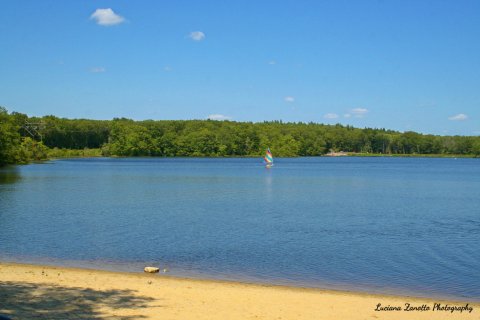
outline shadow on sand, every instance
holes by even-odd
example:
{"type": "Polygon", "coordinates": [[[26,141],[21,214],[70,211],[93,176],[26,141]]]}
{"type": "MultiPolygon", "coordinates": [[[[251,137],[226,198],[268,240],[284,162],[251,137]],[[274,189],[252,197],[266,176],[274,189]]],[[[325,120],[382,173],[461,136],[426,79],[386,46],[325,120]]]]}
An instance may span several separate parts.
{"type": "Polygon", "coordinates": [[[99,291],[91,289],[75,288],[28,283],[0,282],[0,319],[4,316],[13,319],[63,319],[141,319],[146,317],[139,315],[132,315],[134,310],[153,307],[147,304],[155,300],[149,297],[135,295],[133,290],[117,290],[99,291]],[[100,311],[103,307],[112,310],[111,314],[105,314],[100,311]],[[121,316],[122,311],[128,311],[129,316],[121,316]],[[112,314],[119,314],[118,316],[112,314]]]}

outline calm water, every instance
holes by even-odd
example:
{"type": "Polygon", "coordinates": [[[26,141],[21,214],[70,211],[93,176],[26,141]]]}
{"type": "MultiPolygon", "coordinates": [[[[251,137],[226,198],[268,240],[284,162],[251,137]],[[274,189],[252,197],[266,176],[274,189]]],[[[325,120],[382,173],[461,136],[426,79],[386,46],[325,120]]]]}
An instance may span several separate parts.
{"type": "Polygon", "coordinates": [[[266,170],[258,159],[128,159],[87,159],[65,160],[0,169],[0,259],[6,261],[35,262],[134,271],[141,271],[145,263],[168,267],[173,275],[299,285],[303,286],[409,294],[424,296],[480,299],[480,159],[368,158],[311,158],[277,159],[274,169],[266,170]]]}

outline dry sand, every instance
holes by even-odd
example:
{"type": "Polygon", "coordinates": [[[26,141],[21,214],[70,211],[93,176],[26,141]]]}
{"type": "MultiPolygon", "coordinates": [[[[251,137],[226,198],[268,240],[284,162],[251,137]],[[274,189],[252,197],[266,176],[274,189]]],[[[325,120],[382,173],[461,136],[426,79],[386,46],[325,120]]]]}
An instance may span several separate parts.
{"type": "Polygon", "coordinates": [[[14,319],[220,319],[316,319],[476,319],[480,319],[480,304],[468,302],[452,302],[414,298],[319,290],[215,281],[183,279],[154,274],[112,272],[82,269],[7,263],[0,263],[0,314],[14,319]],[[398,306],[404,309],[407,302],[418,308],[431,308],[427,311],[374,311],[379,303],[383,306],[398,306]],[[443,306],[468,306],[472,311],[455,312],[432,310],[436,302],[443,306]]]}

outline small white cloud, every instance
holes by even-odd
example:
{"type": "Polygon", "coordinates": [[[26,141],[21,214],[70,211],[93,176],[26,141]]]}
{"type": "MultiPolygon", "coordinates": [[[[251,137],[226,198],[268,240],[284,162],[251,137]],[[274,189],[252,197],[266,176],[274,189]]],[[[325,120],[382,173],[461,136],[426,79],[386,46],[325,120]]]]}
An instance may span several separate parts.
{"type": "Polygon", "coordinates": [[[106,71],[106,68],[102,67],[92,67],[91,69],[90,67],[90,72],[93,73],[102,73],[106,71]]]}
{"type": "Polygon", "coordinates": [[[189,34],[189,38],[190,38],[195,41],[200,41],[204,40],[206,36],[205,35],[203,32],[199,31],[194,31],[189,34]]]}
{"type": "Polygon", "coordinates": [[[368,109],[364,108],[355,108],[351,110],[351,113],[355,116],[353,117],[361,118],[365,116],[368,112],[368,109]]]}
{"type": "Polygon", "coordinates": [[[165,66],[163,70],[166,72],[168,72],[172,71],[172,68],[169,66],[165,66]]]}
{"type": "Polygon", "coordinates": [[[291,103],[295,101],[295,98],[291,96],[286,96],[284,99],[284,101],[291,103]]]}
{"type": "Polygon", "coordinates": [[[272,60],[267,63],[270,65],[275,65],[276,63],[276,61],[272,60]]]}
{"type": "Polygon", "coordinates": [[[456,121],[463,121],[468,119],[468,116],[464,114],[460,113],[460,114],[455,115],[448,118],[449,120],[456,121]]]}
{"type": "Polygon", "coordinates": [[[107,9],[96,9],[96,10],[90,17],[90,19],[92,19],[96,21],[98,25],[109,26],[116,25],[125,22],[125,19],[121,16],[117,14],[110,8],[105,8],[107,9]]]}
{"type": "Polygon", "coordinates": [[[337,119],[339,117],[338,114],[332,113],[328,113],[323,116],[326,119],[337,119]]]}
{"type": "Polygon", "coordinates": [[[351,116],[351,114],[347,113],[343,115],[345,119],[346,118],[350,118],[351,116]]]}
{"type": "Polygon", "coordinates": [[[219,114],[212,114],[208,116],[207,119],[212,120],[222,121],[226,120],[230,120],[232,119],[231,117],[219,114]]]}

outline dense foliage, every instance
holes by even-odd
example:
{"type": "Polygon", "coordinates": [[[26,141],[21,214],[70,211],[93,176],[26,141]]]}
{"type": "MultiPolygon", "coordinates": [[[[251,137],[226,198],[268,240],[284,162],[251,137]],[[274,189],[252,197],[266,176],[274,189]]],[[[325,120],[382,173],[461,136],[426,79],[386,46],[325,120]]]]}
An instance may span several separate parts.
{"type": "Polygon", "coordinates": [[[0,108],[0,165],[15,162],[15,150],[19,143],[20,137],[18,133],[18,128],[14,126],[12,119],[4,108],[0,108]]]}
{"type": "Polygon", "coordinates": [[[15,114],[9,115],[4,108],[0,107],[0,166],[2,165],[14,163],[26,163],[35,160],[43,160],[47,158],[47,149],[42,142],[39,142],[29,137],[21,137],[21,125],[19,125],[17,115],[15,114]]]}
{"type": "Polygon", "coordinates": [[[85,156],[207,156],[260,156],[268,146],[276,156],[320,156],[332,150],[368,154],[391,154],[480,155],[480,137],[464,136],[447,136],[425,135],[413,132],[404,133],[382,129],[360,129],[349,126],[311,123],[284,123],[277,121],[259,123],[203,120],[175,121],[135,121],[123,118],[109,121],[78,119],[66,119],[49,116],[38,118],[16,113],[8,114],[5,108],[0,108],[0,164],[24,162],[52,157],[85,156]]]}

